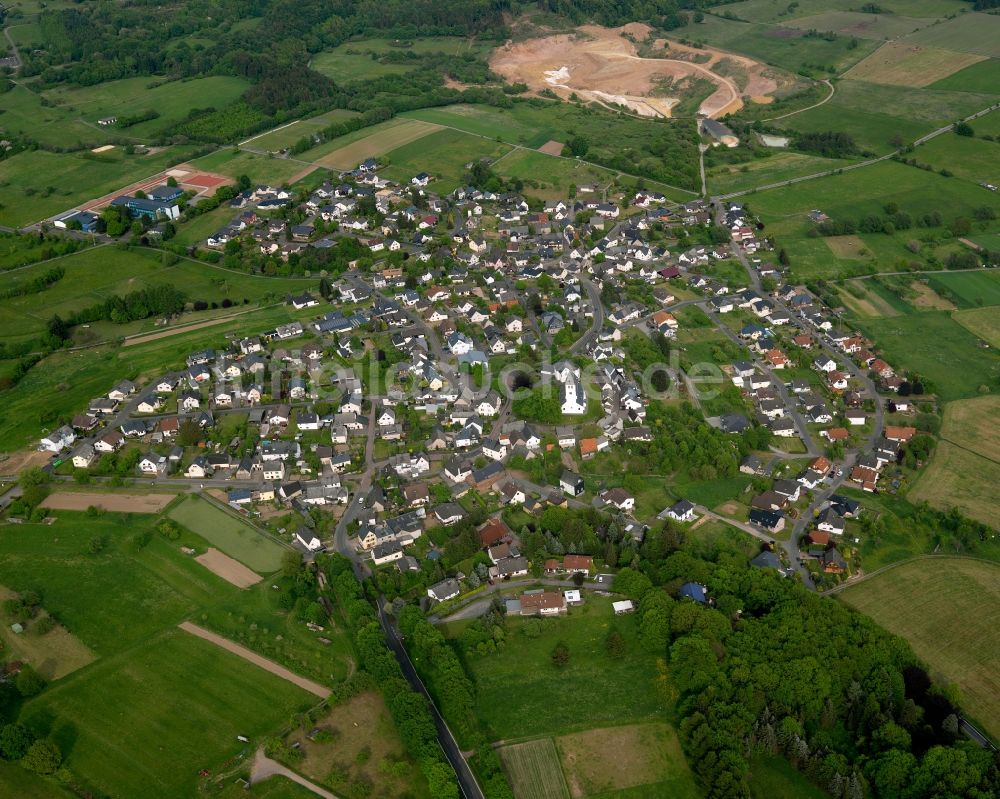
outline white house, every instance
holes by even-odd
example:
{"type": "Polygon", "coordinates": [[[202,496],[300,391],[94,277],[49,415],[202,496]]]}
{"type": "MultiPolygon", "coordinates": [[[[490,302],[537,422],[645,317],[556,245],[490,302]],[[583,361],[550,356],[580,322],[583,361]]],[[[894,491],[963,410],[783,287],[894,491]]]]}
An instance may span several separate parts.
{"type": "Polygon", "coordinates": [[[68,447],[72,446],[76,439],[76,434],[71,427],[64,425],[59,428],[40,440],[39,449],[45,451],[57,453],[68,447]]]}
{"type": "Polygon", "coordinates": [[[587,413],[587,399],[585,390],[582,383],[575,379],[566,382],[561,385],[561,410],[564,415],[581,415],[587,413]]]}

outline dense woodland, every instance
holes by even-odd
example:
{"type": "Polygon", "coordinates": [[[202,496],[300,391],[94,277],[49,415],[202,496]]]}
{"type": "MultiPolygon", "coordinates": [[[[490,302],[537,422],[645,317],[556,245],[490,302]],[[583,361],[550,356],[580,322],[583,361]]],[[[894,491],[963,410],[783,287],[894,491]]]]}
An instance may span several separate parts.
{"type": "MultiPolygon", "coordinates": [[[[691,765],[710,799],[749,798],[748,776],[756,756],[779,754],[835,799],[957,797],[979,799],[996,796],[1000,786],[997,756],[966,739],[960,729],[960,713],[952,689],[934,683],[903,640],[886,633],[867,617],[766,570],[747,567],[746,552],[730,538],[687,540],[683,530],[671,524],[650,532],[629,566],[620,570],[614,587],[638,602],[640,645],[667,660],[680,718],[679,730],[691,765]],[[691,579],[707,585],[710,606],[674,598],[680,586],[691,579]]],[[[417,666],[461,742],[482,743],[482,733],[474,712],[475,686],[462,667],[462,654],[485,656],[504,648],[507,622],[498,603],[483,618],[470,625],[457,640],[448,640],[411,605],[400,614],[400,625],[417,666]]],[[[548,533],[524,534],[527,550],[559,551],[552,546],[572,529],[585,534],[591,513],[555,509],[561,518],[540,519],[539,528],[550,527],[548,533]]],[[[499,782],[487,788],[487,796],[508,796],[499,782]]],[[[490,765],[481,763],[482,775],[489,778],[490,765]]]]}

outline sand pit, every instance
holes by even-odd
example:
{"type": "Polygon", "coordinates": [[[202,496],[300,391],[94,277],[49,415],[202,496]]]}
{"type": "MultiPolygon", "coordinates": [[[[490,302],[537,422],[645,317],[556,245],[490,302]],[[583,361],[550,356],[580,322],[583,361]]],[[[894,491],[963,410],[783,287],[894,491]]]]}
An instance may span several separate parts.
{"type": "Polygon", "coordinates": [[[213,548],[209,548],[205,553],[194,558],[213,573],[230,583],[240,588],[246,589],[261,581],[261,577],[253,571],[238,561],[213,548]]]}
{"type": "Polygon", "coordinates": [[[565,145],[561,142],[550,140],[540,147],[538,149],[540,152],[551,155],[557,156],[561,155],[565,145]]]}
{"type": "Polygon", "coordinates": [[[755,102],[769,102],[780,87],[795,80],[792,76],[781,76],[771,68],[748,58],[710,48],[696,49],[663,40],[649,41],[650,28],[638,22],[619,28],[611,29],[592,25],[580,27],[575,34],[559,34],[507,44],[495,51],[490,61],[491,68],[511,82],[523,82],[536,92],[547,89],[565,98],[575,93],[578,97],[610,107],[621,106],[640,116],[670,117],[673,109],[683,98],[686,86],[696,81],[711,80],[717,88],[699,107],[698,114],[718,118],[741,108],[745,98],[755,102]],[[644,51],[657,57],[643,57],[637,54],[636,41],[643,42],[644,51]],[[718,73],[712,66],[725,62],[718,73]],[[667,96],[676,90],[678,97],[667,96]]]}
{"type": "Polygon", "coordinates": [[[89,507],[94,506],[109,512],[159,513],[175,498],[176,494],[131,494],[64,492],[56,492],[51,494],[41,503],[41,507],[54,510],[84,511],[89,507]]]}

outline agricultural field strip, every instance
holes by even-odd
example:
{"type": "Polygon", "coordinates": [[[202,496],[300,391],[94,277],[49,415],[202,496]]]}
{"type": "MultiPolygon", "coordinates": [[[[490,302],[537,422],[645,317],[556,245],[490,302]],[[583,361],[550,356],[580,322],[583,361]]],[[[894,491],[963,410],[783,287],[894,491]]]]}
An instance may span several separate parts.
{"type": "MultiPolygon", "coordinates": [[[[590,167],[617,175],[632,177],[642,177],[621,171],[582,158],[570,157],[543,152],[539,149],[508,141],[501,142],[513,148],[512,152],[516,150],[520,150],[530,153],[536,153],[548,157],[572,162],[585,163],[590,167]]],[[[444,123],[434,123],[445,129],[449,129],[472,136],[490,141],[496,142],[496,138],[444,123]]],[[[658,180],[653,182],[671,189],[695,196],[697,196],[697,192],[685,189],[658,180]]],[[[504,157],[512,153],[508,152],[504,157]]]]}
{"type": "Polygon", "coordinates": [[[179,629],[209,642],[297,686],[313,694],[321,699],[328,698],[330,689],[299,675],[280,665],[261,656],[249,649],[226,639],[211,631],[187,621],[178,624],[179,629]]]}

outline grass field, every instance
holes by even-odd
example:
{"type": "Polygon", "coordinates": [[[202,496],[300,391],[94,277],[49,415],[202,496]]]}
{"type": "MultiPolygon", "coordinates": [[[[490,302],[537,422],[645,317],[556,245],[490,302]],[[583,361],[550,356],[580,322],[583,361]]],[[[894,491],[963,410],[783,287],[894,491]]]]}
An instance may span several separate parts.
{"type": "Polygon", "coordinates": [[[845,306],[853,313],[862,317],[879,318],[898,315],[899,312],[875,291],[870,290],[870,281],[854,281],[849,286],[843,285],[838,286],[838,291],[845,306]]]}
{"type": "Polygon", "coordinates": [[[777,151],[772,156],[751,161],[745,164],[733,165],[726,164],[713,167],[707,172],[707,182],[711,193],[725,193],[745,190],[786,180],[840,168],[852,162],[852,160],[831,159],[785,151],[777,151]]]}
{"type": "MultiPolygon", "coordinates": [[[[491,740],[558,734],[621,723],[635,723],[645,720],[662,720],[664,711],[670,707],[670,700],[656,693],[656,656],[643,652],[638,646],[635,616],[614,618],[609,598],[588,595],[585,606],[571,609],[569,616],[537,622],[525,619],[509,619],[506,647],[500,653],[484,657],[469,657],[468,664],[477,686],[477,712],[491,740]],[[617,660],[607,657],[604,639],[613,624],[627,640],[628,657],[617,660]],[[563,670],[554,669],[549,655],[558,641],[567,643],[572,657],[563,670]],[[600,696],[602,701],[581,703],[579,696],[600,696]],[[542,634],[531,638],[538,623],[542,634]]],[[[449,626],[448,634],[458,634],[464,623],[449,626]]]]}
{"type": "Polygon", "coordinates": [[[931,88],[945,90],[1000,94],[1000,59],[989,59],[970,65],[955,73],[932,84],[931,88]]]}
{"type": "Polygon", "coordinates": [[[156,136],[170,126],[185,119],[192,108],[205,107],[205,98],[211,98],[211,105],[220,108],[236,100],[249,85],[245,79],[231,76],[211,76],[197,79],[170,81],[140,77],[106,82],[87,87],[63,86],[45,92],[45,97],[84,125],[94,125],[99,118],[113,116],[123,117],[152,110],[159,113],[159,117],[124,129],[112,128],[107,131],[92,130],[98,140],[105,139],[111,135],[144,140],[156,136]]]}
{"type": "Polygon", "coordinates": [[[314,133],[331,124],[344,121],[357,116],[356,112],[339,109],[335,109],[318,116],[300,120],[280,126],[273,130],[255,136],[242,143],[251,144],[256,148],[271,151],[279,151],[294,144],[302,138],[314,133]]]}
{"type": "Polygon", "coordinates": [[[261,154],[235,149],[225,149],[191,161],[198,168],[224,175],[235,179],[245,174],[255,183],[282,185],[290,182],[298,175],[307,169],[309,165],[293,160],[271,157],[261,154]]]}
{"type": "Polygon", "coordinates": [[[749,781],[752,799],[829,799],[829,795],[814,785],[802,774],[790,765],[787,760],[779,756],[761,756],[751,761],[749,781]]]}
{"type": "Polygon", "coordinates": [[[971,310],[959,311],[953,314],[953,318],[960,324],[976,336],[996,348],[1000,348],[1000,315],[995,307],[989,307],[971,310]]]}
{"type": "Polygon", "coordinates": [[[67,766],[105,794],[121,796],[172,797],[195,795],[199,769],[213,768],[248,747],[237,740],[238,734],[258,739],[285,722],[291,713],[313,705],[315,699],[297,687],[205,641],[172,629],[120,655],[109,657],[50,688],[23,708],[20,720],[39,733],[51,736],[67,756],[67,766]]]}
{"type": "Polygon", "coordinates": [[[249,525],[214,505],[208,500],[191,495],[168,512],[170,517],[202,537],[215,547],[258,572],[266,574],[277,571],[281,564],[281,557],[284,550],[280,545],[258,532],[249,525]]]}
{"type": "Polygon", "coordinates": [[[332,140],[304,153],[300,157],[328,168],[343,170],[352,169],[367,158],[381,156],[397,148],[418,140],[439,129],[438,126],[416,120],[394,119],[387,122],[332,140]]]}
{"type": "Polygon", "coordinates": [[[386,75],[404,74],[414,68],[413,64],[390,63],[381,62],[363,47],[363,44],[351,42],[317,54],[312,59],[311,68],[335,81],[339,84],[348,84],[353,81],[374,79],[386,75]]]}
{"type": "Polygon", "coordinates": [[[120,149],[98,155],[88,153],[56,153],[40,150],[22,152],[4,161],[0,177],[0,224],[15,227],[33,223],[73,208],[88,200],[107,194],[136,181],[162,171],[170,161],[191,151],[186,148],[170,146],[154,154],[126,156],[120,149]]]}
{"type": "MultiPolygon", "coordinates": [[[[707,15],[703,21],[671,31],[671,38],[684,38],[745,54],[792,72],[818,73],[817,65],[827,73],[838,73],[864,57],[878,45],[876,41],[861,38],[853,47],[854,36],[837,36],[832,42],[822,38],[803,38],[804,31],[782,26],[783,20],[775,20],[780,24],[772,25],[759,22],[760,18],[747,11],[745,17],[734,9],[726,8],[745,22],[707,15]]],[[[829,5],[824,8],[816,8],[813,13],[830,10],[829,5]]],[[[787,5],[775,4],[775,8],[787,5]]]]}
{"type": "Polygon", "coordinates": [[[0,533],[0,555],[5,565],[4,584],[13,591],[39,590],[45,609],[54,614],[67,629],[99,657],[121,651],[163,628],[180,622],[198,606],[217,603],[240,593],[179,551],[179,542],[170,543],[158,535],[150,535],[148,543],[137,551],[134,538],[150,530],[154,522],[128,515],[110,514],[94,519],[82,513],[57,512],[54,525],[27,524],[3,527],[0,533]],[[107,543],[97,555],[88,553],[88,544],[94,537],[103,537],[107,543]]]}
{"type": "Polygon", "coordinates": [[[935,558],[903,564],[845,590],[840,596],[845,602],[871,617],[886,629],[908,640],[917,655],[930,666],[932,672],[957,685],[961,691],[963,708],[995,738],[1000,737],[1000,627],[995,623],[1000,611],[1000,567],[994,564],[965,559],[935,558]]]}
{"type": "Polygon", "coordinates": [[[947,311],[932,311],[881,319],[859,320],[860,327],[878,346],[884,358],[898,370],[911,370],[921,375],[943,401],[947,401],[972,397],[980,393],[980,386],[996,386],[1000,373],[1000,355],[991,350],[984,350],[978,346],[976,337],[952,319],[947,311]]]}
{"type": "Polygon", "coordinates": [[[296,614],[287,612],[281,603],[289,582],[286,578],[274,577],[219,603],[205,608],[196,617],[197,623],[272,660],[280,663],[293,671],[326,685],[334,685],[347,678],[354,665],[349,638],[345,629],[334,619],[325,622],[323,633],[311,632],[296,614]],[[320,642],[320,636],[331,643],[320,642]]]}
{"type": "Polygon", "coordinates": [[[330,708],[328,712],[317,720],[316,725],[334,732],[333,740],[325,743],[310,741],[303,730],[297,728],[285,738],[288,745],[300,744],[305,757],[293,765],[295,770],[318,783],[327,786],[341,796],[349,796],[361,785],[369,785],[373,797],[394,797],[409,796],[413,799],[429,799],[429,788],[423,775],[406,753],[380,693],[376,691],[368,691],[330,708]]]}
{"type": "Polygon", "coordinates": [[[845,78],[856,80],[918,88],[930,85],[982,60],[985,56],[917,45],[908,41],[888,42],[844,74],[845,78]]]}
{"type": "Polygon", "coordinates": [[[928,142],[920,148],[920,160],[937,169],[946,168],[958,177],[977,183],[984,181],[997,185],[1000,181],[1000,145],[994,142],[955,135],[945,134],[928,142]]]}
{"type": "MultiPolygon", "coordinates": [[[[526,149],[520,149],[511,153],[495,166],[495,170],[505,178],[523,180],[528,187],[525,192],[547,198],[566,198],[571,185],[579,185],[591,183],[606,185],[610,183],[614,176],[613,172],[582,162],[552,157],[543,153],[526,149]]],[[[683,197],[682,193],[672,192],[677,198],[683,197]]],[[[665,187],[668,194],[673,190],[665,187]]]]}
{"type": "Polygon", "coordinates": [[[560,764],[559,754],[551,737],[502,747],[498,750],[516,799],[570,799],[570,794],[560,764]]]}
{"type": "MultiPolygon", "coordinates": [[[[810,209],[821,209],[832,218],[846,218],[857,219],[868,214],[882,214],[884,205],[889,201],[899,202],[900,208],[915,216],[938,210],[947,222],[959,215],[970,216],[975,208],[988,205],[1000,211],[1000,197],[966,181],[945,178],[933,173],[888,161],[850,172],[777,189],[757,193],[746,199],[746,204],[763,218],[770,233],[783,237],[804,237],[813,226],[807,216],[810,209]]],[[[794,263],[796,248],[788,247],[794,263]]],[[[879,235],[877,240],[890,241],[890,237],[879,235]]],[[[817,246],[826,248],[821,242],[814,242],[817,246]]]]}
{"type": "Polygon", "coordinates": [[[881,40],[900,37],[910,33],[927,24],[926,20],[888,14],[872,14],[850,11],[830,11],[830,12],[802,17],[783,24],[803,30],[814,30],[867,39],[881,40]]]}
{"type": "Polygon", "coordinates": [[[944,412],[941,434],[942,438],[1000,464],[1000,427],[996,424],[1000,416],[1000,396],[985,396],[958,402],[949,403],[944,412]]]}
{"type": "MultiPolygon", "coordinates": [[[[645,177],[652,187],[659,182],[649,180],[662,166],[662,160],[649,154],[646,148],[651,140],[664,133],[664,125],[691,124],[680,121],[666,122],[619,117],[564,103],[535,102],[516,103],[510,110],[476,105],[459,105],[408,112],[403,117],[455,128],[510,144],[536,149],[550,141],[566,142],[576,134],[584,135],[590,142],[590,157],[603,163],[610,163],[607,159],[628,160],[620,169],[631,174],[645,177]]],[[[689,152],[686,146],[681,151],[695,162],[697,158],[692,139],[689,152]]],[[[695,178],[695,171],[691,172],[691,181],[695,178]]],[[[690,187],[679,185],[682,190],[690,187]]]]}
{"type": "MultiPolygon", "coordinates": [[[[28,446],[33,448],[49,423],[41,420],[49,412],[71,416],[79,412],[91,398],[105,394],[114,384],[124,378],[139,382],[158,376],[166,369],[183,367],[186,355],[193,350],[208,347],[224,350],[228,345],[227,335],[255,335],[278,324],[307,318],[314,310],[293,311],[286,305],[256,310],[211,327],[181,332],[132,346],[121,347],[114,343],[73,351],[59,350],[46,357],[13,388],[6,391],[0,404],[0,452],[7,452],[28,446]],[[45,397],[45,403],[40,405],[38,397],[45,397]]],[[[103,331],[96,340],[105,340],[103,331]]]]}
{"type": "MultiPolygon", "coordinates": [[[[49,319],[56,313],[65,319],[76,312],[99,303],[113,295],[122,295],[152,286],[169,285],[180,287],[188,296],[189,301],[202,300],[219,303],[228,298],[234,306],[228,313],[239,311],[245,298],[252,303],[280,303],[288,292],[301,291],[315,285],[315,280],[306,278],[279,278],[238,274],[205,264],[184,260],[165,268],[159,252],[144,249],[122,250],[112,246],[91,248],[60,259],[22,269],[4,278],[6,287],[13,287],[32,280],[56,266],[65,269],[64,277],[43,292],[0,300],[0,335],[14,340],[33,337],[45,331],[49,319]]],[[[123,325],[111,325],[111,335],[123,335],[154,329],[155,320],[151,319],[123,325]]],[[[189,314],[184,321],[193,322],[219,314],[219,309],[189,314]]]]}
{"type": "MultiPolygon", "coordinates": [[[[26,624],[26,631],[19,635],[10,629],[13,619],[8,618],[0,629],[0,645],[3,651],[13,659],[29,663],[48,681],[58,679],[87,665],[95,659],[94,653],[78,638],[60,625],[43,635],[39,635],[33,628],[46,614],[40,614],[37,618],[26,624]]],[[[15,597],[16,593],[0,585],[0,600],[5,601],[15,597]]]]}
{"type": "Polygon", "coordinates": [[[698,799],[701,793],[696,786],[674,728],[666,724],[635,724],[581,732],[559,737],[556,742],[571,795],[576,799],[583,797],[630,796],[629,791],[636,790],[639,795],[670,797],[674,799],[698,799]]]}
{"type": "Polygon", "coordinates": [[[938,47],[968,53],[972,53],[990,57],[1000,57],[1000,17],[991,14],[967,13],[941,23],[923,29],[908,37],[905,41],[918,43],[927,46],[938,47]]]}
{"type": "Polygon", "coordinates": [[[992,271],[958,271],[954,272],[944,272],[931,276],[930,284],[937,292],[956,297],[960,308],[975,308],[1000,305],[1000,272],[992,271]]]}
{"type": "Polygon", "coordinates": [[[407,185],[413,176],[423,171],[430,173],[434,179],[431,189],[440,194],[448,193],[465,183],[466,164],[484,158],[493,160],[511,151],[509,146],[456,130],[439,129],[401,146],[391,150],[383,155],[389,166],[379,174],[407,185]]]}
{"type": "Polygon", "coordinates": [[[7,797],[30,797],[30,799],[71,799],[73,795],[59,786],[53,781],[49,781],[22,768],[16,763],[0,760],[0,788],[7,797]]]}
{"type": "Polygon", "coordinates": [[[883,154],[894,149],[891,142],[896,135],[909,142],[924,134],[995,103],[995,95],[964,91],[949,91],[927,88],[918,91],[902,86],[875,83],[859,80],[842,79],[837,82],[836,93],[830,101],[819,107],[784,119],[777,123],[788,130],[805,132],[842,131],[850,134],[859,146],[883,154]]]}
{"type": "MultiPolygon", "coordinates": [[[[743,0],[743,2],[722,5],[712,9],[715,13],[723,13],[729,9],[739,18],[763,22],[783,21],[833,11],[842,11],[854,9],[858,6],[854,0],[801,0],[793,4],[786,4],[777,0],[743,0]]],[[[958,0],[886,0],[878,4],[886,15],[895,15],[906,14],[916,18],[929,19],[939,18],[955,12],[968,10],[968,5],[958,0]]]]}
{"type": "Polygon", "coordinates": [[[934,507],[945,510],[955,507],[968,516],[996,528],[1000,511],[1000,501],[995,488],[1000,484],[1000,462],[982,456],[947,441],[942,440],[938,445],[929,464],[908,493],[908,498],[915,503],[926,501],[934,507]]]}
{"type": "MultiPolygon", "coordinates": [[[[978,134],[976,135],[988,134],[996,136],[1000,134],[1000,110],[984,115],[973,122],[974,131],[978,134]]],[[[1000,58],[986,63],[996,64],[1000,65],[1000,58]]],[[[1000,68],[997,72],[1000,73],[1000,68]]]]}

